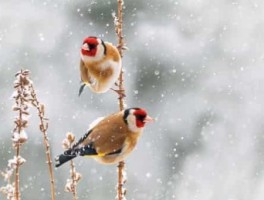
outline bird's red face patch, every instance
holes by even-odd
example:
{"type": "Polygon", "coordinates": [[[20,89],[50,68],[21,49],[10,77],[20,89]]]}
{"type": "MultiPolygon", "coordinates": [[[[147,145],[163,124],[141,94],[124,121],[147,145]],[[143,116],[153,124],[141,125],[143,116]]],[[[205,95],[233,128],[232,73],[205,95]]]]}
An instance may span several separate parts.
{"type": "Polygon", "coordinates": [[[136,125],[139,129],[140,128],[144,127],[145,123],[144,121],[147,115],[146,111],[142,109],[137,109],[139,110],[135,110],[134,113],[134,114],[136,118],[136,125]]]}
{"type": "Polygon", "coordinates": [[[95,37],[88,37],[84,39],[83,44],[81,51],[82,54],[87,56],[91,56],[92,57],[96,55],[97,49],[97,45],[99,44],[97,38],[95,37]]]}

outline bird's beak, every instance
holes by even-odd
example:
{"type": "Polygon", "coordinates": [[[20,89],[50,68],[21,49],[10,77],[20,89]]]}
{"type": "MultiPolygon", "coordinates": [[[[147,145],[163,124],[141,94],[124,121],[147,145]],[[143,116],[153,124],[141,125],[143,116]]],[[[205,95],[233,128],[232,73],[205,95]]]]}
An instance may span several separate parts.
{"type": "Polygon", "coordinates": [[[90,51],[89,45],[86,43],[85,43],[82,45],[82,49],[88,51],[90,51]]]}
{"type": "Polygon", "coordinates": [[[144,120],[145,123],[150,122],[154,122],[156,120],[150,117],[151,116],[146,116],[146,118],[144,120]]]}

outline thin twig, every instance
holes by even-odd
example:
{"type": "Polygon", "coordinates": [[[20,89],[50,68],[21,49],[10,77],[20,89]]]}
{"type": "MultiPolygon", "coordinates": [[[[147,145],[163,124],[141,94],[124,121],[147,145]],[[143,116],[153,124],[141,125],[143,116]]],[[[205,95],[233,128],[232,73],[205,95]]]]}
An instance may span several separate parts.
{"type": "MultiPolygon", "coordinates": [[[[20,198],[20,187],[19,170],[20,166],[19,168],[18,162],[16,167],[15,174],[15,195],[14,195],[16,200],[19,200],[20,198]]],[[[16,150],[16,157],[18,158],[20,155],[20,145],[21,145],[18,141],[15,146],[16,150]]],[[[22,94],[24,89],[23,85],[20,81],[20,86],[17,90],[18,94],[22,94]]],[[[16,102],[17,106],[20,107],[23,105],[23,98],[19,98],[16,102]]],[[[22,129],[21,123],[19,123],[18,123],[15,129],[17,129],[18,134],[20,134],[22,129]]],[[[18,118],[20,122],[22,122],[22,109],[19,109],[19,118],[18,118]]],[[[22,73],[22,70],[21,71],[22,73]]]]}
{"type": "MultiPolygon", "coordinates": [[[[16,168],[15,175],[15,198],[16,200],[20,200],[20,186],[19,171],[19,166],[18,163],[16,168]]],[[[16,156],[18,157],[20,154],[20,149],[19,144],[16,148],[16,156]]]]}
{"type": "MultiPolygon", "coordinates": [[[[118,11],[116,27],[116,34],[118,38],[118,44],[117,46],[120,56],[123,57],[124,42],[123,31],[123,4],[124,4],[123,0],[117,0],[118,4],[118,11]]],[[[124,80],[123,76],[124,72],[123,71],[123,66],[121,69],[121,72],[119,76],[119,84],[118,84],[120,92],[121,91],[125,91],[124,86],[124,80]]],[[[124,110],[124,96],[120,96],[119,99],[119,107],[120,111],[124,110]]]]}
{"type": "Polygon", "coordinates": [[[118,200],[123,200],[124,197],[126,193],[126,189],[124,188],[123,187],[125,183],[126,179],[125,181],[124,173],[125,163],[126,162],[123,161],[119,162],[118,167],[118,185],[117,189],[118,191],[117,196],[118,200]]]}
{"type": "MultiPolygon", "coordinates": [[[[72,181],[70,182],[72,182],[71,189],[73,196],[73,200],[77,200],[78,199],[77,194],[77,187],[76,172],[75,166],[73,160],[71,160],[70,163],[71,173],[71,177],[72,181]]],[[[67,138],[70,144],[70,148],[72,148],[74,144],[75,138],[75,137],[72,133],[68,133],[67,136],[67,138]]]]}
{"type": "Polygon", "coordinates": [[[27,126],[28,121],[26,120],[26,116],[29,115],[28,110],[28,96],[29,98],[28,91],[28,87],[30,83],[30,80],[28,79],[29,71],[27,70],[20,70],[16,75],[17,79],[14,83],[14,87],[16,90],[15,97],[14,95],[15,100],[15,104],[13,108],[14,111],[18,111],[18,116],[15,121],[15,125],[16,125],[13,131],[14,135],[13,136],[13,146],[15,147],[16,155],[15,159],[14,159],[16,163],[15,172],[15,183],[14,196],[16,200],[20,200],[20,167],[25,161],[20,155],[20,148],[23,143],[27,141],[27,137],[24,131],[22,136],[22,132],[27,126]]]}
{"type": "MultiPolygon", "coordinates": [[[[123,7],[124,1],[122,0],[117,0],[118,6],[117,18],[116,16],[114,20],[115,22],[115,28],[116,34],[118,38],[118,43],[117,47],[121,57],[123,57],[124,44],[123,29],[123,7]]],[[[124,161],[120,161],[118,165],[118,176],[117,195],[117,199],[119,200],[123,200],[125,195],[125,190],[123,187],[125,182],[124,173],[125,167],[125,163],[124,161]]],[[[125,94],[124,82],[124,79],[123,74],[124,76],[123,67],[122,65],[121,71],[119,77],[119,82],[118,87],[119,85],[119,91],[124,91],[125,94]]],[[[122,95],[118,97],[119,103],[119,107],[120,111],[124,110],[124,95],[122,95]]]]}
{"type": "Polygon", "coordinates": [[[32,100],[32,105],[36,107],[38,111],[38,115],[40,120],[40,123],[39,128],[43,135],[43,140],[45,147],[46,157],[49,170],[50,181],[51,197],[52,200],[55,200],[55,186],[54,175],[53,171],[51,155],[49,141],[47,134],[48,124],[47,120],[48,120],[45,116],[45,109],[44,105],[39,102],[32,83],[31,85],[30,83],[30,88],[32,100]]]}
{"type": "Polygon", "coordinates": [[[20,182],[19,178],[20,174],[20,166],[27,161],[20,156],[21,145],[25,143],[28,139],[27,135],[25,131],[28,125],[29,106],[30,104],[37,108],[40,121],[40,129],[43,134],[44,142],[46,149],[46,153],[47,161],[49,168],[51,184],[51,194],[52,200],[55,200],[55,195],[54,176],[53,171],[50,151],[50,147],[47,135],[47,129],[48,127],[47,118],[45,118],[45,110],[44,105],[40,104],[37,98],[32,82],[29,78],[29,70],[21,70],[15,74],[16,78],[14,85],[15,91],[13,94],[13,98],[15,99],[15,103],[13,107],[13,111],[18,111],[18,116],[14,119],[15,127],[13,130],[13,135],[12,139],[14,148],[16,152],[16,156],[8,161],[8,167],[5,172],[1,172],[4,178],[9,183],[4,187],[0,187],[0,192],[4,193],[7,197],[7,199],[20,200],[20,182]],[[14,183],[10,183],[11,176],[15,177],[14,183]]]}
{"type": "MultiPolygon", "coordinates": [[[[77,192],[77,185],[81,178],[81,174],[77,172],[76,171],[75,166],[73,160],[71,160],[70,163],[70,179],[67,179],[67,182],[65,186],[65,191],[67,192],[71,192],[73,195],[73,200],[77,200],[78,199],[77,192]]],[[[66,134],[66,138],[62,142],[64,150],[67,150],[72,148],[75,143],[75,137],[73,133],[69,132],[66,134]]]]}
{"type": "Polygon", "coordinates": [[[73,160],[70,161],[71,172],[72,184],[73,182],[72,186],[73,184],[72,190],[73,196],[73,200],[77,200],[78,199],[77,195],[76,186],[77,184],[76,179],[75,166],[73,160]]]}

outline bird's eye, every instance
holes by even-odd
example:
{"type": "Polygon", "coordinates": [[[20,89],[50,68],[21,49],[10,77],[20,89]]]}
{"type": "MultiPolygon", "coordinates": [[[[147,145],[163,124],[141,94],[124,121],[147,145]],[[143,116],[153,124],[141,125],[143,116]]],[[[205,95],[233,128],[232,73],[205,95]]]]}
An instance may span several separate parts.
{"type": "Polygon", "coordinates": [[[136,118],[141,121],[145,121],[144,120],[146,116],[144,115],[136,115],[136,118]]]}
{"type": "Polygon", "coordinates": [[[90,49],[92,49],[96,48],[96,45],[94,44],[88,44],[90,49]]]}

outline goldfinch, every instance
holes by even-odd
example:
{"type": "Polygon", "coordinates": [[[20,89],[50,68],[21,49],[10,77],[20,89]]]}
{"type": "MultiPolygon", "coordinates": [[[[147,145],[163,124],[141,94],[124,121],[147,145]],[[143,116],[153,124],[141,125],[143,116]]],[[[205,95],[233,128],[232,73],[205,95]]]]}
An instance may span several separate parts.
{"type": "Polygon", "coordinates": [[[115,83],[120,75],[121,67],[121,57],[116,47],[110,43],[104,41],[96,37],[88,37],[84,39],[81,49],[80,71],[82,84],[79,90],[79,97],[83,90],[86,85],[95,93],[104,93],[108,91],[115,83]]]}
{"type": "Polygon", "coordinates": [[[140,108],[130,108],[125,110],[121,111],[95,121],[85,135],[71,148],[67,150],[62,154],[56,157],[56,162],[55,166],[58,167],[64,163],[78,156],[90,156],[95,159],[99,162],[105,164],[113,164],[118,162],[124,160],[129,153],[133,150],[141,134],[146,123],[154,120],[149,116],[147,114],[145,110],[140,108]]]}

